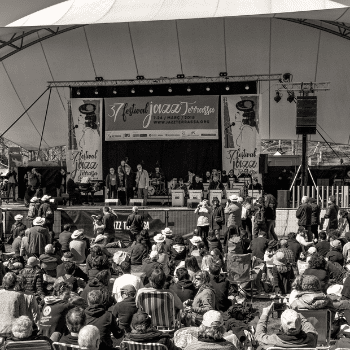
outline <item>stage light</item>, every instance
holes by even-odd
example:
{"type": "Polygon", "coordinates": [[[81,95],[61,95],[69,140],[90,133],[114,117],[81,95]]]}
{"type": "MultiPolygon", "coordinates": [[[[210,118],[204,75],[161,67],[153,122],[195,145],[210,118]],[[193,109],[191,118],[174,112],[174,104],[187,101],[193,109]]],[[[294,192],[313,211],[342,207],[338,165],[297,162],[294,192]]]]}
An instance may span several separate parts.
{"type": "Polygon", "coordinates": [[[295,97],[294,92],[291,92],[287,98],[287,101],[291,103],[294,101],[295,97]]]}
{"type": "Polygon", "coordinates": [[[287,73],[283,74],[283,81],[286,82],[291,82],[293,79],[293,77],[291,73],[287,73]]]}
{"type": "Polygon", "coordinates": [[[187,92],[191,92],[191,89],[189,85],[187,88],[187,92]]]}
{"type": "Polygon", "coordinates": [[[206,91],[210,92],[208,91],[210,91],[210,87],[208,85],[206,88],[206,91]]]}
{"type": "Polygon", "coordinates": [[[228,85],[224,88],[228,91],[230,90],[230,87],[228,85]]]}
{"type": "Polygon", "coordinates": [[[103,77],[95,77],[95,81],[103,81],[104,80],[103,77]]]}
{"type": "Polygon", "coordinates": [[[96,96],[97,94],[98,96],[98,89],[96,88],[94,92],[96,96]]]}
{"type": "Polygon", "coordinates": [[[227,76],[227,72],[220,72],[219,76],[220,74],[220,77],[226,77],[227,76]]]}
{"type": "Polygon", "coordinates": [[[186,77],[185,76],[184,74],[178,74],[177,77],[178,79],[182,79],[186,77]]]}
{"type": "Polygon", "coordinates": [[[81,93],[80,89],[77,90],[77,95],[80,95],[81,93]]]}
{"type": "Polygon", "coordinates": [[[117,89],[115,87],[113,90],[113,94],[117,94],[117,89]]]}
{"type": "Polygon", "coordinates": [[[136,80],[144,80],[144,76],[140,75],[139,74],[136,78],[138,79],[136,80]]]}
{"type": "Polygon", "coordinates": [[[281,99],[281,95],[279,91],[276,91],[276,97],[275,95],[274,99],[277,104],[281,99]]]}
{"type": "Polygon", "coordinates": [[[153,93],[153,89],[151,87],[149,90],[149,93],[153,93]]]}
{"type": "Polygon", "coordinates": [[[131,90],[132,95],[133,94],[135,93],[135,89],[133,87],[131,90]]]}
{"type": "Polygon", "coordinates": [[[170,93],[172,92],[172,88],[170,86],[168,89],[169,94],[170,93]]]}
{"type": "Polygon", "coordinates": [[[248,84],[245,85],[245,90],[249,90],[249,88],[250,88],[248,84]]]}

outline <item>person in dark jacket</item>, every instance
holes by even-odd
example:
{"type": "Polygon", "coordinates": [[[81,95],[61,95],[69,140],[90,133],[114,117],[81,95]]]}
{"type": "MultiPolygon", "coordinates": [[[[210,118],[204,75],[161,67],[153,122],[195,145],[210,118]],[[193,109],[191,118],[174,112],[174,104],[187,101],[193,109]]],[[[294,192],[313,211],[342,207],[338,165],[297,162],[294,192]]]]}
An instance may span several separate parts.
{"type": "Polygon", "coordinates": [[[78,204],[82,204],[82,200],[81,195],[78,184],[77,185],[71,177],[70,179],[70,173],[66,174],[66,181],[67,179],[66,186],[67,194],[69,195],[72,200],[72,204],[74,204],[76,202],[78,204]]]}
{"type": "Polygon", "coordinates": [[[275,226],[276,216],[277,201],[275,197],[271,194],[266,194],[265,197],[265,218],[267,226],[267,237],[270,241],[271,239],[275,240],[278,240],[277,236],[274,230],[275,226]]]}
{"type": "Polygon", "coordinates": [[[287,239],[288,244],[288,248],[294,253],[295,261],[296,262],[298,261],[302,252],[302,247],[298,241],[296,239],[297,234],[294,232],[290,232],[288,235],[288,241],[287,239]]]}
{"type": "Polygon", "coordinates": [[[325,215],[324,218],[329,219],[328,225],[327,228],[327,232],[332,229],[337,229],[338,227],[338,217],[339,207],[336,205],[334,196],[330,196],[328,202],[328,207],[325,215]]]}
{"type": "Polygon", "coordinates": [[[18,231],[18,235],[14,240],[12,244],[12,251],[14,252],[14,256],[19,257],[21,263],[24,265],[24,259],[21,255],[20,257],[20,252],[22,241],[23,235],[24,237],[24,232],[22,231],[18,231]]]}
{"type": "Polygon", "coordinates": [[[213,288],[215,292],[215,299],[216,305],[215,309],[219,311],[225,312],[231,306],[231,302],[228,298],[229,295],[230,283],[223,274],[220,273],[222,268],[221,263],[218,262],[209,264],[210,284],[213,288]]]}
{"type": "Polygon", "coordinates": [[[312,275],[317,276],[321,283],[321,285],[322,290],[325,294],[328,287],[329,277],[329,273],[327,270],[327,263],[325,259],[321,256],[318,254],[313,254],[308,262],[309,266],[304,272],[304,275],[312,275]]]}
{"type": "Polygon", "coordinates": [[[216,248],[220,250],[221,253],[223,250],[223,248],[220,240],[218,239],[213,230],[209,230],[207,241],[208,241],[208,251],[210,252],[214,249],[216,248]]]}
{"type": "Polygon", "coordinates": [[[174,238],[173,244],[170,249],[170,259],[171,263],[177,266],[180,262],[185,260],[188,254],[188,250],[185,244],[184,239],[182,236],[176,235],[174,238]]]}
{"type": "Polygon", "coordinates": [[[10,244],[14,241],[17,236],[18,238],[19,233],[22,232],[24,236],[24,234],[25,230],[27,229],[26,225],[23,224],[22,219],[23,221],[23,216],[19,214],[14,217],[15,221],[15,222],[12,226],[10,231],[11,235],[7,243],[10,244]]]}
{"type": "MultiPolygon", "coordinates": [[[[142,311],[138,311],[137,313],[133,315],[131,326],[132,330],[130,333],[126,333],[123,340],[127,341],[131,341],[139,343],[157,343],[162,344],[166,346],[168,350],[180,350],[180,348],[176,347],[171,340],[171,336],[163,332],[159,331],[152,327],[152,323],[151,319],[148,314],[142,311]]],[[[120,350],[126,350],[122,342],[120,350]]]]}
{"type": "Polygon", "coordinates": [[[317,204],[317,200],[314,198],[309,198],[309,202],[311,206],[312,210],[311,217],[311,233],[313,234],[314,238],[318,240],[318,228],[320,224],[320,218],[321,208],[319,204],[317,204]]]}
{"type": "MultiPolygon", "coordinates": [[[[62,258],[62,264],[58,265],[57,270],[57,278],[65,275],[66,273],[64,266],[64,262],[71,261],[69,262],[74,262],[74,257],[72,253],[70,252],[65,252],[62,258]]],[[[74,274],[73,272],[74,277],[83,279],[86,283],[88,280],[88,276],[77,266],[75,266],[74,274]]]]}
{"type": "Polygon", "coordinates": [[[344,257],[342,253],[342,246],[340,241],[338,240],[334,240],[330,242],[330,250],[325,257],[329,259],[327,260],[335,263],[335,262],[339,263],[342,267],[344,264],[344,257]]]}
{"type": "Polygon", "coordinates": [[[120,289],[121,295],[123,300],[114,305],[109,308],[109,310],[119,322],[120,329],[126,332],[131,332],[131,323],[133,315],[138,311],[135,300],[136,294],[136,288],[132,285],[125,285],[120,289]]]}
{"type": "Polygon", "coordinates": [[[200,180],[200,176],[198,175],[195,176],[195,181],[192,182],[189,187],[189,190],[199,190],[204,191],[204,187],[202,182],[200,180]]]}
{"type": "Polygon", "coordinates": [[[216,231],[214,230],[219,230],[220,234],[221,233],[222,227],[225,223],[225,216],[223,207],[221,206],[218,198],[214,197],[212,201],[212,210],[210,220],[210,229],[216,231]]]}
{"type": "Polygon", "coordinates": [[[53,231],[54,217],[54,209],[50,202],[49,203],[51,196],[45,195],[41,198],[42,205],[41,203],[41,205],[38,212],[38,216],[44,219],[45,219],[45,227],[47,227],[49,231],[53,231]]]}
{"type": "Polygon", "coordinates": [[[50,237],[48,229],[44,227],[45,223],[45,219],[40,217],[36,217],[33,222],[33,227],[29,229],[28,238],[28,256],[32,256],[34,255],[38,257],[45,252],[45,246],[50,243],[50,237]]]}
{"type": "Polygon", "coordinates": [[[312,212],[312,208],[308,201],[309,200],[307,196],[303,196],[301,201],[302,203],[299,207],[296,212],[296,217],[298,220],[298,225],[303,227],[307,230],[308,236],[308,240],[310,243],[313,239],[311,232],[311,224],[312,212]]]}
{"type": "Polygon", "coordinates": [[[138,208],[139,207],[135,206],[132,209],[132,214],[129,215],[127,219],[126,226],[129,227],[130,233],[130,243],[134,241],[135,241],[135,237],[143,230],[144,226],[144,217],[138,213],[138,208]]]}
{"type": "Polygon", "coordinates": [[[142,269],[148,279],[150,277],[155,268],[161,268],[162,270],[162,264],[158,262],[159,256],[158,252],[156,251],[151,251],[150,254],[149,258],[146,258],[143,262],[143,267],[142,269]]]}
{"type": "Polygon", "coordinates": [[[264,260],[264,256],[266,249],[267,249],[269,240],[266,237],[266,232],[262,231],[260,231],[258,237],[253,239],[251,243],[251,247],[252,255],[259,259],[264,260]]]}
{"type": "Polygon", "coordinates": [[[71,237],[73,230],[72,231],[72,227],[70,224],[66,224],[63,226],[64,230],[59,235],[59,243],[60,243],[62,247],[61,249],[63,253],[70,251],[69,244],[72,239],[71,237]]]}
{"type": "Polygon", "coordinates": [[[40,255],[39,259],[41,262],[41,267],[45,272],[48,275],[55,278],[57,277],[57,266],[62,263],[61,258],[57,255],[55,253],[54,248],[52,244],[49,244],[45,246],[45,253],[40,255]]]}
{"type": "Polygon", "coordinates": [[[58,172],[57,172],[54,178],[55,182],[55,185],[57,193],[57,197],[61,197],[62,194],[65,193],[66,187],[66,171],[63,169],[62,169],[58,172]]]}
{"type": "Polygon", "coordinates": [[[108,259],[108,258],[103,252],[102,248],[98,245],[94,245],[90,250],[90,254],[88,256],[86,260],[86,272],[90,280],[96,277],[96,276],[100,271],[104,270],[109,269],[110,265],[108,259]]]}
{"type": "Polygon", "coordinates": [[[147,247],[143,244],[140,242],[142,242],[142,238],[139,234],[136,238],[136,243],[132,246],[130,251],[131,261],[131,265],[142,265],[143,261],[147,256],[148,255],[148,251],[147,247]]]}
{"type": "Polygon", "coordinates": [[[170,285],[169,289],[176,293],[182,302],[183,302],[187,300],[193,300],[196,293],[196,290],[192,282],[188,273],[187,269],[183,267],[179,267],[176,271],[177,282],[175,283],[170,285]]]}
{"type": "Polygon", "coordinates": [[[322,231],[319,234],[319,240],[315,247],[316,247],[318,254],[324,257],[326,257],[327,253],[329,252],[331,247],[329,241],[327,240],[327,236],[326,232],[322,231]]]}
{"type": "Polygon", "coordinates": [[[78,335],[79,331],[83,328],[85,324],[86,316],[83,308],[79,307],[75,307],[71,309],[70,309],[66,315],[65,319],[66,321],[66,325],[70,333],[60,338],[59,342],[61,343],[74,345],[78,345],[78,335]]]}
{"type": "Polygon", "coordinates": [[[115,316],[110,311],[106,311],[103,305],[103,295],[101,291],[97,290],[93,290],[89,292],[87,299],[89,306],[85,309],[86,319],[86,325],[94,325],[100,330],[101,342],[99,350],[111,350],[113,347],[113,342],[111,336],[111,332],[115,338],[118,339],[122,337],[123,333],[118,326],[115,316]]]}
{"type": "Polygon", "coordinates": [[[290,293],[292,288],[291,283],[294,278],[294,273],[291,265],[287,261],[284,254],[282,252],[278,252],[274,255],[273,262],[272,272],[273,276],[273,284],[275,293],[285,295],[290,293]]]}

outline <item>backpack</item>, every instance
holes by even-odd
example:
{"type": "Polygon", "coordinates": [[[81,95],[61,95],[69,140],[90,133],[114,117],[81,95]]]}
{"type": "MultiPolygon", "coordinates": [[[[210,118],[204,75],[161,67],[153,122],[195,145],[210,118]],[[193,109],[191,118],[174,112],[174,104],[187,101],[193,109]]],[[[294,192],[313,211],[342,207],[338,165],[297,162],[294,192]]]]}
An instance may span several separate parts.
{"type": "Polygon", "coordinates": [[[239,236],[234,236],[229,239],[227,244],[228,250],[228,255],[231,254],[244,254],[242,238],[239,236]]]}
{"type": "Polygon", "coordinates": [[[35,219],[36,215],[35,210],[35,203],[30,203],[29,206],[28,212],[27,219],[35,219]]]}

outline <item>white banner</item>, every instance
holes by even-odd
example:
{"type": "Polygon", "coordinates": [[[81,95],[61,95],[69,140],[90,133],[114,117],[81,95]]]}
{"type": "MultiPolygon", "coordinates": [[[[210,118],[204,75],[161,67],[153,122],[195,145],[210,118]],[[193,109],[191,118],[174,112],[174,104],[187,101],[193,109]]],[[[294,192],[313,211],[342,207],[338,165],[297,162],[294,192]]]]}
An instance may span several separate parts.
{"type": "Polygon", "coordinates": [[[259,127],[261,111],[261,95],[228,95],[226,96],[221,96],[222,132],[222,146],[223,168],[227,172],[233,168],[237,177],[247,169],[252,176],[258,175],[259,169],[260,142],[259,127]]]}
{"type": "Polygon", "coordinates": [[[81,182],[82,177],[88,177],[92,180],[103,180],[102,173],[102,99],[83,99],[77,98],[71,100],[69,107],[68,124],[67,168],[75,182],[81,182]]]}

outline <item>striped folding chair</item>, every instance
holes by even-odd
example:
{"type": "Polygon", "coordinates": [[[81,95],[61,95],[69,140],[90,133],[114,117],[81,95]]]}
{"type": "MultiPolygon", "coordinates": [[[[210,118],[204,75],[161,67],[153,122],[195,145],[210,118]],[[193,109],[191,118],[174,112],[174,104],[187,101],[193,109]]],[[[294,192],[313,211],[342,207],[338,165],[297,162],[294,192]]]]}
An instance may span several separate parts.
{"type": "Polygon", "coordinates": [[[79,350],[88,349],[86,348],[82,348],[77,345],[68,344],[56,342],[55,341],[52,345],[54,349],[55,350],[72,350],[77,349],[75,350],[81,349],[79,350]]]}
{"type": "Polygon", "coordinates": [[[26,349],[33,350],[52,350],[52,348],[50,342],[45,340],[34,340],[30,341],[9,341],[5,342],[4,349],[5,350],[22,350],[26,349]]]}
{"type": "Polygon", "coordinates": [[[163,291],[159,291],[155,292],[154,291],[150,292],[142,292],[138,297],[138,302],[143,311],[151,316],[152,324],[156,328],[161,331],[167,332],[171,332],[175,331],[177,324],[176,319],[176,315],[173,295],[169,292],[163,291]]]}
{"type": "Polygon", "coordinates": [[[120,350],[168,350],[168,349],[165,345],[156,343],[138,343],[130,341],[123,341],[120,345],[120,350]]]}

